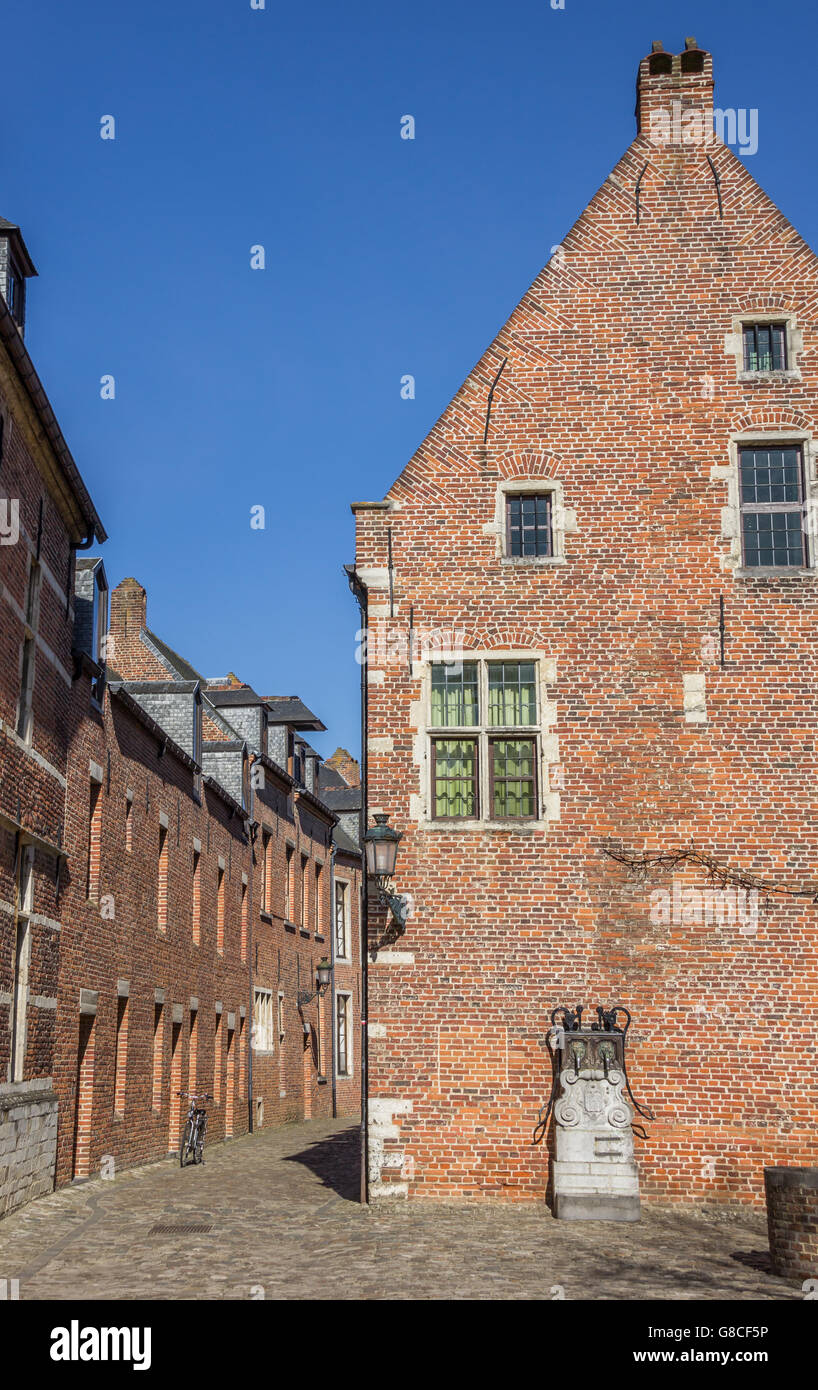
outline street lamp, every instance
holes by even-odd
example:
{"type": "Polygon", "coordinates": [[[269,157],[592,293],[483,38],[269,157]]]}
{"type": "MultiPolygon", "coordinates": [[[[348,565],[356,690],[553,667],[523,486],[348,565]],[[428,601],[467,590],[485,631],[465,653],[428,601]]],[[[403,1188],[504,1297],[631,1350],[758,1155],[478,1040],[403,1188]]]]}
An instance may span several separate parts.
{"type": "Polygon", "coordinates": [[[389,909],[398,929],[404,932],[409,912],[409,901],[406,896],[396,895],[388,890],[394,874],[399,844],[402,838],[402,833],[388,825],[388,814],[379,813],[374,816],[376,824],[368,829],[364,836],[367,872],[377,883],[379,901],[389,909]]]}
{"type": "Polygon", "coordinates": [[[315,997],[323,997],[326,993],[331,981],[332,969],[331,963],[324,957],[319,962],[316,968],[315,977],[316,989],[312,993],[307,990],[301,990],[298,994],[298,1005],[301,1006],[310,1003],[315,997]]]}

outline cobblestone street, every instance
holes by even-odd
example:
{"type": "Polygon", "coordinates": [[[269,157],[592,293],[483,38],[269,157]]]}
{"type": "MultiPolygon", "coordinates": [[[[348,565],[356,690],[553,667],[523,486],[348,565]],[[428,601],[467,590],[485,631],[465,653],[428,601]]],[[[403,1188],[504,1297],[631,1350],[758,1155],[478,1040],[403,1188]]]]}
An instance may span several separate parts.
{"type": "Polygon", "coordinates": [[[433,1299],[539,1300],[544,1299],[801,1299],[799,1284],[770,1276],[764,1213],[644,1207],[641,1224],[558,1223],[543,1209],[507,1205],[457,1206],[415,1202],[391,1208],[362,1208],[358,1203],[358,1129],[347,1121],[317,1122],[263,1131],[210,1149],[203,1167],[183,1170],[172,1160],[53,1193],[0,1222],[0,1279],[18,1279],[21,1300],[76,1299],[433,1299]],[[196,1233],[154,1232],[152,1228],[189,1224],[210,1228],[196,1233]]]}

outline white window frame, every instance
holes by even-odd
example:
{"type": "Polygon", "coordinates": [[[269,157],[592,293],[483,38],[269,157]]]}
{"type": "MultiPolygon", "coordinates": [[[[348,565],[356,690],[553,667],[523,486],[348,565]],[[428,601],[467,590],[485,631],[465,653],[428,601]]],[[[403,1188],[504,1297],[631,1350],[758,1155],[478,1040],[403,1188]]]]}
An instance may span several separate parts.
{"type": "Polygon", "coordinates": [[[352,992],[347,990],[337,990],[336,994],[335,1007],[335,1036],[336,1072],[339,1078],[348,1079],[354,1075],[352,1012],[352,992]],[[340,1064],[339,1028],[342,1012],[344,1021],[347,1069],[342,1072],[340,1064]]]}
{"type": "Polygon", "coordinates": [[[273,1012],[272,1005],[273,996],[272,991],[263,987],[254,986],[253,1023],[252,1042],[253,1050],[262,1053],[270,1053],[274,1051],[273,1012]]]}
{"type": "MultiPolygon", "coordinates": [[[[422,825],[424,830],[464,833],[486,830],[526,834],[542,830],[559,818],[561,777],[555,771],[559,761],[558,739],[554,729],[557,717],[557,705],[548,698],[548,687],[556,682],[556,661],[538,650],[514,648],[493,650],[480,649],[457,654],[464,664],[478,662],[481,723],[470,727],[452,727],[432,725],[431,717],[432,666],[442,664],[431,660],[416,664],[416,672],[421,678],[420,699],[411,706],[411,721],[418,733],[415,743],[415,763],[419,780],[418,791],[410,796],[410,820],[422,825]],[[527,820],[493,819],[490,814],[488,740],[502,736],[506,731],[509,738],[532,738],[535,742],[537,785],[537,815],[527,820]],[[433,813],[433,739],[475,738],[478,743],[478,777],[479,815],[473,818],[437,819],[433,813]],[[488,724],[488,663],[523,662],[535,665],[537,723],[506,730],[488,724]]],[[[381,808],[371,807],[373,814],[381,808]]]]}
{"type": "Polygon", "coordinates": [[[351,885],[349,881],[336,876],[335,883],[335,901],[333,905],[333,929],[335,933],[335,955],[337,961],[346,962],[350,960],[350,917],[351,885]],[[342,929],[341,938],[343,946],[343,951],[339,951],[338,915],[338,907],[339,889],[341,890],[342,914],[342,929]]]}
{"type": "Polygon", "coordinates": [[[22,843],[19,848],[15,953],[11,1005],[11,1045],[8,1069],[8,1080],[13,1083],[22,1082],[24,1078],[27,1032],[29,992],[29,977],[31,954],[31,917],[33,913],[34,873],[34,845],[22,843]]]}
{"type": "Polygon", "coordinates": [[[42,568],[39,561],[32,555],[30,561],[26,584],[25,604],[23,613],[24,629],[20,663],[20,691],[15,728],[18,735],[27,745],[33,742],[33,698],[36,670],[37,640],[42,580],[42,568]]]}

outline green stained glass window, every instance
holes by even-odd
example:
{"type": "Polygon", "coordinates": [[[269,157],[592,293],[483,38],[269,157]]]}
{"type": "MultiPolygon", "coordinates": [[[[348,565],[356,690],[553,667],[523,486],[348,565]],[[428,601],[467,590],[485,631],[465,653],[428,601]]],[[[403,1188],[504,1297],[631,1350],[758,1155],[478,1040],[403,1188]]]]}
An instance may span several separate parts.
{"type": "Polygon", "coordinates": [[[476,817],[478,808],[477,785],[477,744],[475,739],[436,739],[433,744],[434,772],[434,813],[436,818],[453,818],[476,817]]]}
{"type": "Polygon", "coordinates": [[[536,817],[536,778],[535,745],[534,740],[519,740],[493,739],[491,743],[491,783],[493,816],[498,819],[510,818],[519,819],[536,817]]]}
{"type": "Polygon", "coordinates": [[[433,727],[471,727],[479,724],[479,707],[477,666],[474,662],[451,666],[441,663],[432,665],[431,712],[431,723],[433,727]]]}
{"type": "Polygon", "coordinates": [[[535,664],[526,662],[495,662],[488,665],[489,690],[489,725],[495,727],[508,727],[534,725],[537,718],[535,664]]]}

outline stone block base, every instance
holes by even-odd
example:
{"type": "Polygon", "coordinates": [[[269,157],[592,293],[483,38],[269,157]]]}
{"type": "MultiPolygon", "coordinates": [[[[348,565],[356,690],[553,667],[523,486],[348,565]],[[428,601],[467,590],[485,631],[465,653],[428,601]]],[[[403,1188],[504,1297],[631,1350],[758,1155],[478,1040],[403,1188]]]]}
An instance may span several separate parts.
{"type": "Polygon", "coordinates": [[[57,1101],[49,1078],[20,1083],[5,1083],[0,1086],[0,1216],[32,1200],[53,1190],[56,1158],[57,1124],[57,1101]]]}
{"type": "Polygon", "coordinates": [[[564,1192],[555,1194],[553,1213],[556,1219],[575,1221],[624,1221],[635,1222],[641,1220],[640,1200],[638,1195],[617,1195],[594,1193],[564,1192]]]}

